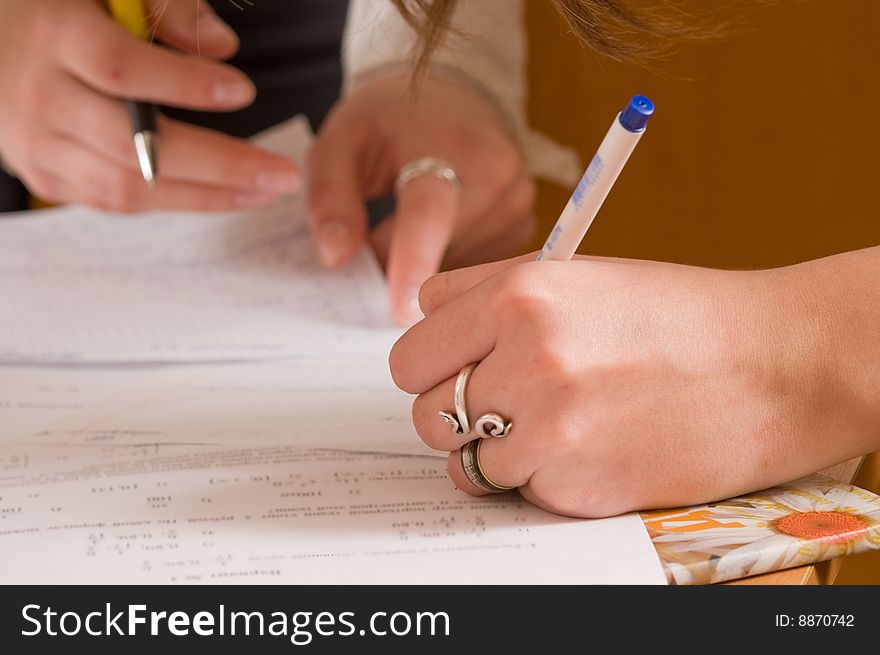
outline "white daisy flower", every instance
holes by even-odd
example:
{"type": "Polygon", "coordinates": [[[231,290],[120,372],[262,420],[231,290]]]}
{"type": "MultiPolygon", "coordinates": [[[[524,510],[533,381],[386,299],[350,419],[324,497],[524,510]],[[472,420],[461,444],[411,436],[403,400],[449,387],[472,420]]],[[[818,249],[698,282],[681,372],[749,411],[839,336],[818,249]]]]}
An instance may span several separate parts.
{"type": "Polygon", "coordinates": [[[692,513],[650,521],[652,537],[671,583],[682,584],[713,583],[787,568],[880,548],[880,497],[851,485],[845,485],[820,476],[814,476],[794,483],[746,496],[705,506],[705,515],[712,528],[694,521],[692,513]]]}

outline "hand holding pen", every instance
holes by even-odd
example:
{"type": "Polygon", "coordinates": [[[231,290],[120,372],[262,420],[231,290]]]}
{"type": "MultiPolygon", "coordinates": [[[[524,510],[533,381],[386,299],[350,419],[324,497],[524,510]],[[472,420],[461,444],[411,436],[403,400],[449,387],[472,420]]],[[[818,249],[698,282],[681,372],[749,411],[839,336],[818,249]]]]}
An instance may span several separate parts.
{"type": "MultiPolygon", "coordinates": [[[[738,495],[789,481],[877,448],[877,404],[865,401],[876,388],[877,341],[866,336],[876,329],[876,304],[864,302],[876,289],[877,248],[771,270],[725,271],[660,262],[572,256],[639,137],[653,106],[638,97],[618,116],[546,243],[541,261],[530,256],[439,274],[423,284],[419,301],[425,316],[396,343],[389,358],[393,377],[400,388],[416,395],[412,412],[415,429],[428,446],[448,453],[450,484],[474,496],[517,490],[527,500],[554,513],[591,518],[653,508],[686,506],[738,495]],[[841,294],[842,283],[859,292],[841,294]]],[[[626,177],[629,193],[639,192],[632,177],[626,177]]]]}
{"type": "Polygon", "coordinates": [[[17,26],[0,43],[0,158],[35,194],[48,201],[80,203],[115,211],[135,211],[152,209],[219,210],[265,205],[297,189],[300,175],[289,160],[261,150],[247,142],[159,116],[156,129],[161,133],[159,182],[153,189],[145,184],[132,138],[132,125],[125,100],[211,111],[232,111],[248,105],[254,98],[254,86],[241,72],[219,61],[233,55],[239,45],[236,35],[209,9],[209,3],[155,2],[166,9],[153,31],[161,46],[131,36],[100,4],[90,0],[0,0],[0,24],[17,26]]]}

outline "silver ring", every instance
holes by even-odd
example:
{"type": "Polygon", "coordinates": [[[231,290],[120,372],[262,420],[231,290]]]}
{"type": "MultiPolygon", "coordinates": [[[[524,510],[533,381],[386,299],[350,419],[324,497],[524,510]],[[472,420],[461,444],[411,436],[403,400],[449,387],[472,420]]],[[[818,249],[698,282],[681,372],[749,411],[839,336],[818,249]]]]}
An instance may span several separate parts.
{"type": "Polygon", "coordinates": [[[470,433],[470,425],[466,409],[466,389],[469,378],[476,366],[475,362],[464,367],[460,372],[456,380],[454,392],[454,399],[455,415],[448,411],[441,410],[439,414],[442,419],[451,425],[454,433],[461,435],[466,435],[470,433]]]}
{"type": "Polygon", "coordinates": [[[483,470],[479,459],[480,447],[483,441],[482,439],[476,439],[466,444],[461,448],[460,455],[460,459],[463,471],[468,479],[474,486],[483,491],[489,493],[503,493],[513,489],[516,487],[500,485],[488,478],[483,470]]]}
{"type": "Polygon", "coordinates": [[[491,437],[502,438],[507,436],[513,426],[512,422],[508,421],[499,415],[494,413],[488,413],[481,416],[476,422],[474,427],[478,436],[482,438],[487,438],[491,437]],[[487,431],[486,427],[487,425],[492,426],[487,431]]]}
{"type": "Polygon", "coordinates": [[[452,166],[446,161],[430,157],[424,157],[413,161],[403,166],[399,172],[395,184],[395,192],[399,193],[407,183],[416,178],[425,175],[431,175],[447,181],[456,193],[460,192],[461,188],[461,183],[458,176],[452,166]]]}

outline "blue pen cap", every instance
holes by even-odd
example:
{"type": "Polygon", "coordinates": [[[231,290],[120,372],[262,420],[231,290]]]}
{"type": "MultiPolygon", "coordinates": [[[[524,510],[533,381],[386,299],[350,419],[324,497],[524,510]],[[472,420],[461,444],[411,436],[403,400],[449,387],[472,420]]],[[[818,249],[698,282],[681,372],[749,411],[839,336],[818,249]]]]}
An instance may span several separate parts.
{"type": "Polygon", "coordinates": [[[649,119],[652,115],[654,111],[654,105],[652,101],[645,96],[637,95],[632,98],[627,106],[620,114],[620,124],[627,130],[631,132],[640,132],[644,130],[649,119]]]}

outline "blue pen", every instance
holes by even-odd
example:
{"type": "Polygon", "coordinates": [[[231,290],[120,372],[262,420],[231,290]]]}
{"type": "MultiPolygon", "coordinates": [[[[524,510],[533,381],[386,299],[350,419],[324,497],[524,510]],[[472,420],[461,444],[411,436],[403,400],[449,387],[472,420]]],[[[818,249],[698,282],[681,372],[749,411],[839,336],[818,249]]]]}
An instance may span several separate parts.
{"type": "Polygon", "coordinates": [[[638,95],[633,97],[625,109],[617,115],[583,176],[546,241],[537,260],[553,260],[566,261],[572,258],[615,182],[645,130],[648,120],[654,112],[654,105],[648,97],[638,95]]]}

